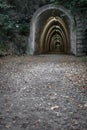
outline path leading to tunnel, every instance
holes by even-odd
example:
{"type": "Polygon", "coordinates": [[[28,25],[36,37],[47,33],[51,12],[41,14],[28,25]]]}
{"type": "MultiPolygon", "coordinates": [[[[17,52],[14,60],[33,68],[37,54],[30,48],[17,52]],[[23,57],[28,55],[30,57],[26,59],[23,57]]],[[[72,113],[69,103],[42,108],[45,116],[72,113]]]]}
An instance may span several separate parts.
{"type": "Polygon", "coordinates": [[[13,57],[9,57],[3,58],[1,63],[0,66],[0,130],[55,130],[87,130],[87,62],[82,62],[82,58],[74,57],[75,56],[57,55],[41,55],[37,56],[31,56],[13,57]]]}

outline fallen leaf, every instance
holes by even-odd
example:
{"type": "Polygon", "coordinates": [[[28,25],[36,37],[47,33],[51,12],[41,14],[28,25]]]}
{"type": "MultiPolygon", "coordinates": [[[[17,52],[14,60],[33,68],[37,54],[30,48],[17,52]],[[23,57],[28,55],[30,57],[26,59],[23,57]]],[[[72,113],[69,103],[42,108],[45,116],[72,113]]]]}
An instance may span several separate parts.
{"type": "Polygon", "coordinates": [[[6,127],[7,128],[11,128],[11,124],[6,124],[5,128],[6,127]]]}
{"type": "Polygon", "coordinates": [[[64,98],[69,98],[69,96],[60,95],[64,98]]]}
{"type": "Polygon", "coordinates": [[[55,106],[51,107],[51,110],[58,110],[59,108],[59,106],[55,106]]]}
{"type": "Polygon", "coordinates": [[[52,100],[56,100],[58,98],[55,96],[51,96],[50,99],[52,100]]]}
{"type": "Polygon", "coordinates": [[[51,93],[48,95],[51,100],[56,100],[57,98],[57,93],[51,93]]]}
{"type": "Polygon", "coordinates": [[[78,107],[83,108],[83,105],[79,104],[78,103],[78,107]]]}
{"type": "Polygon", "coordinates": [[[33,126],[38,127],[41,121],[39,118],[38,120],[33,123],[33,126]]]}
{"type": "Polygon", "coordinates": [[[84,104],[84,107],[87,107],[87,104],[84,104]]]}
{"type": "Polygon", "coordinates": [[[78,121],[75,119],[73,119],[73,121],[74,125],[78,125],[78,121]]]}
{"type": "Polygon", "coordinates": [[[13,122],[14,123],[16,123],[15,119],[13,122]]]}

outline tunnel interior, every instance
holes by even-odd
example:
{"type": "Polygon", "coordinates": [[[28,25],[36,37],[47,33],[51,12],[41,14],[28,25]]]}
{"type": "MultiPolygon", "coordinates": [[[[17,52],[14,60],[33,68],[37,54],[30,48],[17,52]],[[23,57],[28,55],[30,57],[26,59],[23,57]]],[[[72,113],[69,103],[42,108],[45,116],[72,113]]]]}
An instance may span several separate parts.
{"type": "Polygon", "coordinates": [[[40,36],[39,47],[39,52],[42,53],[68,53],[69,49],[69,41],[70,43],[69,38],[69,33],[66,25],[64,21],[58,16],[51,16],[53,17],[49,17],[46,22],[43,28],[40,36]]]}

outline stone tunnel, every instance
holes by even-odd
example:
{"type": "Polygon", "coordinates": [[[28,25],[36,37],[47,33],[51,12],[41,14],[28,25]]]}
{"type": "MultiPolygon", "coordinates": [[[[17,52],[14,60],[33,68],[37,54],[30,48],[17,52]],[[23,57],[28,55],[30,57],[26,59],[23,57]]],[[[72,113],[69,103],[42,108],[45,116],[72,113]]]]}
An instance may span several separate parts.
{"type": "Polygon", "coordinates": [[[77,55],[76,35],[76,23],[74,18],[70,11],[66,9],[63,7],[56,5],[45,5],[37,10],[34,14],[31,21],[30,28],[30,33],[28,45],[27,50],[28,54],[32,55],[39,54],[72,54],[77,55]]]}

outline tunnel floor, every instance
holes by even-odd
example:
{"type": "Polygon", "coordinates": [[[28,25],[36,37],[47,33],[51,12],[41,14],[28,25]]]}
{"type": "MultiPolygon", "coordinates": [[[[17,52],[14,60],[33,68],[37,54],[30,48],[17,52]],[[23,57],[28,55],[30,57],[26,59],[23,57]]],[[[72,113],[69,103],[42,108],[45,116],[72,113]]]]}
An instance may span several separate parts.
{"type": "Polygon", "coordinates": [[[26,56],[16,57],[18,56],[12,57],[7,57],[0,59],[0,130],[87,130],[87,63],[83,58],[65,55],[40,55],[36,56],[26,56]]]}

